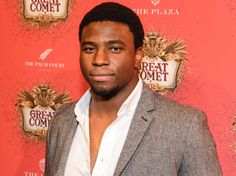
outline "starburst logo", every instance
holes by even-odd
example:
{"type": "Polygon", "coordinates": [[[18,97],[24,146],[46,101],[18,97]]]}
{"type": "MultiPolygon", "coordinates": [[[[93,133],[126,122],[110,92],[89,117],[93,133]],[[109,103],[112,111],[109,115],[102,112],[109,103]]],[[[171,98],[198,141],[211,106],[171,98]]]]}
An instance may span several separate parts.
{"type": "Polygon", "coordinates": [[[179,79],[180,71],[183,65],[182,65],[185,58],[186,51],[185,50],[185,46],[182,40],[178,40],[171,42],[169,42],[158,33],[154,32],[150,32],[145,34],[144,42],[143,47],[144,57],[142,58],[141,65],[139,72],[140,77],[155,91],[159,91],[174,90],[177,85],[179,79]]]}
{"type": "Polygon", "coordinates": [[[31,91],[23,90],[18,94],[17,104],[16,105],[20,113],[21,118],[22,117],[20,121],[20,125],[25,133],[26,134],[31,136],[29,137],[35,138],[39,140],[45,140],[49,123],[50,121],[53,117],[55,110],[64,104],[69,102],[72,100],[71,99],[68,93],[63,93],[59,94],[54,91],[49,85],[45,84],[40,84],[32,89],[31,91]]]}
{"type": "Polygon", "coordinates": [[[160,0],[151,0],[151,3],[155,6],[160,3],[160,0]]]}

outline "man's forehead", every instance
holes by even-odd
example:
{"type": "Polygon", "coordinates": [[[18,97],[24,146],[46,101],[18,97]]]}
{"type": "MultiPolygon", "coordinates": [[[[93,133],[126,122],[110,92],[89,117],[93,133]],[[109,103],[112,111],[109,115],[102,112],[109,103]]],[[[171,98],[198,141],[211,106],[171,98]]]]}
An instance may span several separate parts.
{"type": "Polygon", "coordinates": [[[116,40],[125,37],[125,38],[131,36],[133,37],[133,33],[130,31],[128,26],[124,24],[117,22],[105,21],[101,21],[103,22],[93,22],[89,24],[83,29],[81,37],[82,40],[86,38],[86,39],[90,38],[98,38],[100,35],[100,37],[115,38],[112,40],[116,40]]]}
{"type": "MultiPolygon", "coordinates": [[[[113,30],[118,28],[122,28],[122,30],[126,30],[130,31],[128,25],[127,25],[123,23],[111,21],[99,21],[95,22],[92,22],[85,26],[82,32],[83,35],[84,31],[97,31],[101,32],[103,31],[105,32],[107,30],[113,30]]],[[[122,31],[113,31],[114,33],[118,33],[122,31]]]]}

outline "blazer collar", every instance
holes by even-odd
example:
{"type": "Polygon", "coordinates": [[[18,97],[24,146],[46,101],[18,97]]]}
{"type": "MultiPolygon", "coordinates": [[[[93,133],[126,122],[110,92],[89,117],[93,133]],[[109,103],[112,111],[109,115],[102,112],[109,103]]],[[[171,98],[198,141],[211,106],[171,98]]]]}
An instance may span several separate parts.
{"type": "Polygon", "coordinates": [[[127,135],[126,140],[124,145],[119,159],[115,170],[114,176],[118,176],[123,170],[131,158],[133,154],[137,148],[142,139],[152,120],[152,117],[148,115],[148,111],[149,112],[155,109],[154,98],[154,93],[148,88],[146,84],[144,84],[143,90],[137,107],[132,121],[130,127],[129,131],[127,135]]]}
{"type": "MultiPolygon", "coordinates": [[[[154,93],[149,89],[144,82],[142,93],[138,104],[132,121],[130,127],[129,131],[127,135],[126,140],[119,159],[115,171],[114,176],[119,175],[125,167],[128,162],[131,158],[134,152],[138,146],[142,139],[142,138],[150,124],[152,120],[152,117],[148,115],[148,111],[149,112],[155,109],[154,98],[154,93]]],[[[67,116],[60,133],[61,148],[60,151],[61,151],[58,158],[58,168],[55,175],[64,175],[64,172],[68,156],[73,139],[76,129],[77,125],[76,116],[74,112],[75,104],[77,103],[73,103],[69,109],[71,109],[67,112],[67,116]]]]}
{"type": "Polygon", "coordinates": [[[58,167],[55,175],[62,176],[64,176],[64,172],[70,149],[73,139],[77,126],[76,116],[74,112],[75,104],[74,102],[66,113],[65,121],[64,122],[62,127],[60,131],[60,138],[59,140],[61,145],[59,146],[58,145],[58,149],[60,147],[59,154],[58,152],[58,157],[56,162],[58,162],[58,167]]]}

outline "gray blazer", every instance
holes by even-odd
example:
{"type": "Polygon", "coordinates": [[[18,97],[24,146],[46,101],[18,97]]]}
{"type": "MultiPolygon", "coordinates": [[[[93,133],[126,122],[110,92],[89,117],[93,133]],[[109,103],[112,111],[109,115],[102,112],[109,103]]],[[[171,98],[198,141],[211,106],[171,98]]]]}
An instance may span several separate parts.
{"type": "MultiPolygon", "coordinates": [[[[209,131],[205,115],[201,112],[193,108],[180,105],[168,99],[153,92],[145,85],[131,124],[125,143],[115,170],[114,176],[221,176],[222,172],[218,161],[216,149],[212,136],[209,131]]],[[[75,102],[61,107],[56,113],[49,128],[46,151],[46,157],[45,176],[63,176],[70,148],[77,125],[76,118],[74,112],[75,102]]]]}

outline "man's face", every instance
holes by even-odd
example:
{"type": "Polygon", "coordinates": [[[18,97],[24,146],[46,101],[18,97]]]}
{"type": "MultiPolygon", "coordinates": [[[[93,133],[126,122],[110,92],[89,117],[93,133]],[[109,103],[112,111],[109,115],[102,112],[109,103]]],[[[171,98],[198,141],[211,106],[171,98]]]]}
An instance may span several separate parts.
{"type": "Polygon", "coordinates": [[[89,24],[83,29],[81,39],[81,43],[80,64],[82,72],[85,78],[90,85],[93,93],[102,97],[106,98],[110,98],[120,92],[125,91],[130,91],[136,85],[138,78],[137,74],[137,70],[135,67],[137,61],[141,56],[140,50],[135,51],[134,42],[134,38],[132,33],[127,25],[121,23],[106,21],[102,22],[93,22],[89,24]]]}

